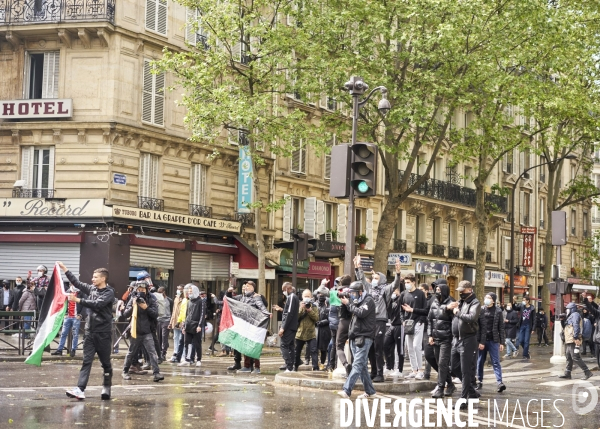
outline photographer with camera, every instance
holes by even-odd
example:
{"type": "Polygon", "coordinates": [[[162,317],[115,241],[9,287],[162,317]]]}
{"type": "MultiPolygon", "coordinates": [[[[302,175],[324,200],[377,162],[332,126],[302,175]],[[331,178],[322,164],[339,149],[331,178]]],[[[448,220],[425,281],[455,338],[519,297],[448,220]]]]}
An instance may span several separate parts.
{"type": "Polygon", "coordinates": [[[129,370],[133,360],[138,354],[141,347],[145,348],[154,374],[154,381],[159,382],[165,378],[160,373],[158,363],[158,359],[151,330],[151,325],[156,321],[158,314],[158,309],[156,300],[153,295],[147,292],[148,284],[143,281],[138,281],[134,290],[130,295],[129,301],[123,314],[126,317],[132,316],[131,327],[131,337],[129,350],[125,359],[122,376],[126,380],[131,380],[129,370]]]}
{"type": "Polygon", "coordinates": [[[376,305],[374,300],[370,294],[364,290],[363,282],[359,281],[355,281],[350,286],[350,299],[343,297],[341,302],[349,311],[352,315],[349,332],[350,343],[350,347],[354,357],[351,371],[343,387],[343,390],[337,393],[343,398],[349,398],[355,384],[360,376],[365,392],[358,397],[366,399],[376,394],[368,369],[368,354],[375,337],[377,325],[376,320],[376,305]]]}
{"type": "Polygon", "coordinates": [[[305,289],[302,294],[302,300],[299,305],[299,313],[298,318],[299,324],[295,339],[296,348],[295,365],[295,372],[301,364],[302,350],[305,344],[310,352],[314,372],[319,370],[317,359],[317,353],[315,329],[315,325],[318,320],[319,315],[317,306],[313,303],[311,290],[305,289]]]}

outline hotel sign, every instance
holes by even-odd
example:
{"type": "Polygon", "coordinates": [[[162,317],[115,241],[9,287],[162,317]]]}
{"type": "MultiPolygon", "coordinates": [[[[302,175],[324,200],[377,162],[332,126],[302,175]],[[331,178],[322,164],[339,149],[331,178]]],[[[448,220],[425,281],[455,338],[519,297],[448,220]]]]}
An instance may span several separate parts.
{"type": "Polygon", "coordinates": [[[72,99],[32,99],[30,100],[12,100],[0,101],[0,119],[26,119],[59,118],[69,118],[73,116],[72,99]]]}
{"type": "Polygon", "coordinates": [[[223,220],[193,216],[183,214],[158,211],[130,207],[118,206],[113,206],[113,217],[116,218],[130,219],[134,220],[161,223],[170,225],[206,229],[210,230],[230,232],[239,234],[241,230],[241,223],[233,221],[223,220]]]}

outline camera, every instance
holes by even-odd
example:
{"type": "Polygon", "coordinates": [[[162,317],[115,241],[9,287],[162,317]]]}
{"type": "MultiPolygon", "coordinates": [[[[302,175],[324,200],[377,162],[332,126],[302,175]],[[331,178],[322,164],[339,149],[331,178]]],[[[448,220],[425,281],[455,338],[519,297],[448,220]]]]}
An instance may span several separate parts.
{"type": "Polygon", "coordinates": [[[311,308],[313,303],[313,300],[309,299],[304,299],[303,302],[303,306],[304,304],[306,308],[311,308]]]}
{"type": "Polygon", "coordinates": [[[131,299],[135,300],[138,304],[142,304],[146,302],[145,299],[145,294],[141,292],[135,291],[131,293],[131,299]]]}
{"type": "Polygon", "coordinates": [[[343,298],[350,299],[349,293],[347,292],[340,292],[342,291],[338,292],[338,298],[342,299],[343,298]]]}

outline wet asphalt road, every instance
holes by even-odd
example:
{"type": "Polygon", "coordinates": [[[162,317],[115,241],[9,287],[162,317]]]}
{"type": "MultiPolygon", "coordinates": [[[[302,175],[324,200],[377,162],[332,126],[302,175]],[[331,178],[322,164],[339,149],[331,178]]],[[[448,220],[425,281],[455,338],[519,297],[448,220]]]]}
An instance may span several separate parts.
{"type": "MultiPolygon", "coordinates": [[[[340,399],[334,392],[273,384],[273,378],[282,359],[275,357],[263,359],[263,375],[253,376],[227,373],[225,368],[233,362],[231,358],[216,358],[204,359],[202,368],[179,368],[166,363],[160,366],[166,380],[159,383],[152,382],[151,375],[134,376],[132,381],[121,380],[121,359],[114,359],[113,398],[109,401],[100,401],[101,368],[96,361],[84,401],[66,398],[64,390],[76,384],[81,361],[46,362],[39,368],[16,362],[0,362],[0,428],[65,428],[75,426],[128,429],[167,428],[288,428],[323,428],[340,427],[340,399]]],[[[556,378],[558,372],[547,363],[547,359],[540,359],[539,363],[503,362],[508,390],[501,394],[496,393],[492,371],[486,368],[483,393],[474,422],[485,428],[488,423],[488,401],[496,399],[500,412],[508,399],[507,414],[503,417],[504,425],[497,421],[497,427],[540,427],[540,399],[546,399],[543,425],[547,427],[581,428],[592,429],[600,427],[600,403],[583,416],[574,412],[573,399],[578,397],[574,388],[576,381],[561,381],[556,378]],[[527,411],[527,401],[538,399],[532,402],[527,411]],[[563,399],[553,407],[553,401],[563,399]]],[[[428,391],[402,396],[407,400],[429,398],[428,391]]],[[[600,374],[590,379],[597,394],[600,383],[600,374]]],[[[380,400],[386,396],[392,402],[401,397],[392,395],[381,395],[380,400]]],[[[419,425],[406,421],[406,427],[421,427],[423,423],[419,425]]],[[[378,413],[374,427],[381,427],[378,413]]],[[[363,415],[360,427],[368,427],[363,415]]],[[[581,375],[578,370],[573,373],[578,379],[581,375]]],[[[421,411],[423,407],[418,405],[415,409],[421,411]]],[[[585,406],[586,402],[575,404],[585,406]]],[[[354,420],[351,427],[357,427],[354,420]]],[[[436,427],[449,427],[443,424],[436,427]]]]}

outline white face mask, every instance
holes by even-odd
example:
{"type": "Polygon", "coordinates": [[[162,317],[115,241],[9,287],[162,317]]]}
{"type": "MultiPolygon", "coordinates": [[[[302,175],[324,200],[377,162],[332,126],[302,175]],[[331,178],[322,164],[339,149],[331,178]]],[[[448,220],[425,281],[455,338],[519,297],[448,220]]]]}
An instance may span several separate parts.
{"type": "Polygon", "coordinates": [[[42,277],[44,274],[44,272],[42,271],[38,271],[38,277],[42,277]]]}
{"type": "Polygon", "coordinates": [[[177,296],[180,296],[181,294],[181,290],[177,290],[176,293],[177,296]]]}
{"type": "Polygon", "coordinates": [[[392,296],[394,299],[397,298],[398,295],[394,292],[392,295],[392,296]]]}
{"type": "Polygon", "coordinates": [[[22,284],[22,281],[16,281],[16,285],[19,286],[22,284]]]}
{"type": "Polygon", "coordinates": [[[375,279],[373,281],[372,279],[371,285],[374,287],[378,286],[379,282],[379,280],[375,279]]]}
{"type": "Polygon", "coordinates": [[[283,291],[283,295],[286,297],[288,297],[288,292],[287,291],[283,291]]]}

